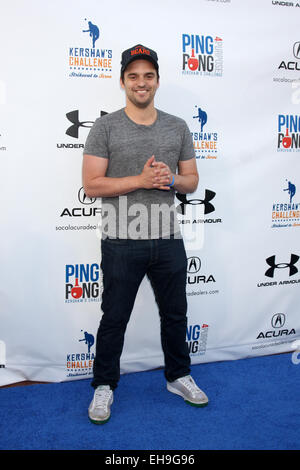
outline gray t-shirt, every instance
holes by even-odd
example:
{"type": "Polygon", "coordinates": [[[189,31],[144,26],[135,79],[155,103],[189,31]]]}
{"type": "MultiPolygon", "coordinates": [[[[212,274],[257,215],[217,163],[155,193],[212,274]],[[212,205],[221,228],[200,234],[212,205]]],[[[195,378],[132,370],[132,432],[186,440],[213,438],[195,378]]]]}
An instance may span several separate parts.
{"type": "MultiPolygon", "coordinates": [[[[176,173],[179,160],[187,160],[196,157],[190,132],[184,120],[157,109],[157,120],[151,125],[139,125],[132,121],[127,115],[122,109],[97,119],[90,130],[83,153],[109,159],[106,177],[122,177],[140,175],[146,162],[154,154],[156,160],[168,165],[172,173],[176,173]]],[[[104,235],[114,238],[130,239],[154,239],[162,237],[167,237],[173,234],[180,236],[180,230],[178,225],[174,203],[174,188],[170,190],[141,189],[131,192],[124,196],[102,198],[102,231],[104,235]]]]}

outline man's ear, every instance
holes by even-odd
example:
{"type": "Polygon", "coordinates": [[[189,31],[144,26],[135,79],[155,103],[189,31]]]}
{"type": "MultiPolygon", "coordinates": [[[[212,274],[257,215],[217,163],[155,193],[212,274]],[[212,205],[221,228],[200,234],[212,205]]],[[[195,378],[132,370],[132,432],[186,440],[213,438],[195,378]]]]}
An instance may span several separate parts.
{"type": "Polygon", "coordinates": [[[124,88],[124,83],[122,78],[120,76],[120,84],[121,88],[125,89],[124,88]]]}

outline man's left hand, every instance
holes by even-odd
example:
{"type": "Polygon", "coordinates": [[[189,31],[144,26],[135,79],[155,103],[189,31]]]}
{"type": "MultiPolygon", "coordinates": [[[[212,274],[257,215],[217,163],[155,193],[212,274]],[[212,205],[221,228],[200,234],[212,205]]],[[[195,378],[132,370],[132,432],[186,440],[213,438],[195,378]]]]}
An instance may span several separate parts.
{"type": "Polygon", "coordinates": [[[158,162],[156,161],[152,163],[152,166],[154,166],[158,172],[156,176],[158,178],[157,182],[160,186],[156,189],[166,190],[170,190],[170,186],[168,186],[172,181],[174,176],[171,171],[169,167],[169,166],[162,162],[158,162]]]}

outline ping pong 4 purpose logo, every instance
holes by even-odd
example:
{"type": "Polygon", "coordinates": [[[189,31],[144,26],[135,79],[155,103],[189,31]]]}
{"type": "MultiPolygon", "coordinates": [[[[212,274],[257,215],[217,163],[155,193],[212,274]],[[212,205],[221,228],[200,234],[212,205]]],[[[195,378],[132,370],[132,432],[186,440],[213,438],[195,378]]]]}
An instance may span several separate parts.
{"type": "Polygon", "coordinates": [[[189,75],[222,76],[223,72],[223,40],[218,36],[191,34],[182,34],[182,75],[189,75]]]}
{"type": "Polygon", "coordinates": [[[206,352],[208,336],[209,325],[204,323],[202,325],[198,324],[187,325],[186,336],[186,343],[187,343],[190,356],[195,356],[204,355],[206,352]]]}
{"type": "Polygon", "coordinates": [[[285,115],[281,114],[278,115],[277,144],[277,151],[286,152],[300,152],[300,115],[285,115]]]}
{"type": "Polygon", "coordinates": [[[91,264],[69,264],[65,266],[65,303],[88,302],[94,301],[95,303],[100,301],[99,295],[100,297],[102,283],[100,273],[100,266],[96,263],[91,264]]]}

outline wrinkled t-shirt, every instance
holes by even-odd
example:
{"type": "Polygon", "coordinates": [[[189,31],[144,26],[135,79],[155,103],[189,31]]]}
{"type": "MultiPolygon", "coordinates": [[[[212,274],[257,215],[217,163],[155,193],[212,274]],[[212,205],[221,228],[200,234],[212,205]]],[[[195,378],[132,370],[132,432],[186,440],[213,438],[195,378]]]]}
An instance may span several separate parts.
{"type": "MultiPolygon", "coordinates": [[[[105,158],[109,160],[106,176],[115,178],[138,175],[141,173],[147,160],[154,154],[156,161],[163,162],[168,165],[172,173],[176,173],[178,162],[188,160],[195,157],[192,138],[187,125],[184,120],[157,109],[157,120],[151,125],[143,125],[137,124],[128,117],[123,108],[97,119],[89,132],[84,149],[84,154],[105,158]]],[[[180,238],[180,230],[178,225],[174,203],[175,190],[171,188],[170,190],[147,189],[139,189],[122,196],[102,198],[102,232],[105,236],[124,239],[154,239],[176,235],[180,238]]]]}

